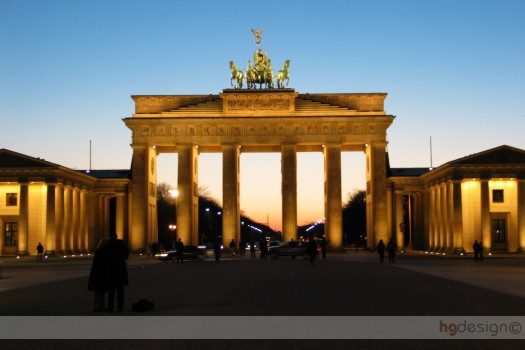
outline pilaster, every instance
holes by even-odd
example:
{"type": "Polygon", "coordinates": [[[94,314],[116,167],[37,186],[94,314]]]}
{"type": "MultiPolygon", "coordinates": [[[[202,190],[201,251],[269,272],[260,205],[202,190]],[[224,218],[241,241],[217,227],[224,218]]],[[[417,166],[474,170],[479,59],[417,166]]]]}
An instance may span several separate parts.
{"type": "Polygon", "coordinates": [[[18,255],[28,255],[28,250],[29,216],[29,192],[28,188],[29,184],[25,181],[20,181],[20,193],[19,210],[18,233],[18,255]]]}
{"type": "Polygon", "coordinates": [[[282,180],[282,212],[283,234],[283,239],[285,242],[296,238],[297,230],[297,163],[296,144],[283,144],[281,147],[281,164],[282,168],[281,172],[282,180]]]}
{"type": "Polygon", "coordinates": [[[326,238],[329,242],[331,249],[342,249],[342,205],[341,182],[341,145],[325,145],[324,150],[324,156],[325,200],[325,234],[326,238]]]}
{"type": "Polygon", "coordinates": [[[491,228],[490,207],[489,180],[483,178],[481,181],[481,228],[481,242],[483,246],[484,250],[491,250],[491,228]]]}
{"type": "Polygon", "coordinates": [[[226,246],[233,238],[236,244],[238,244],[240,237],[240,211],[239,170],[240,172],[239,163],[240,153],[239,146],[235,144],[222,144],[223,164],[223,224],[223,242],[226,246]]]}
{"type": "Polygon", "coordinates": [[[386,177],[386,144],[382,142],[378,142],[370,144],[366,147],[366,155],[367,163],[366,167],[367,177],[366,175],[367,184],[366,188],[367,194],[367,228],[369,247],[375,249],[379,241],[382,240],[386,243],[389,240],[387,214],[386,177]]]}
{"type": "Polygon", "coordinates": [[[191,244],[198,244],[198,167],[197,169],[198,155],[197,149],[194,145],[188,144],[177,146],[178,152],[178,181],[177,188],[179,192],[177,200],[177,237],[181,239],[186,245],[191,244]]]}
{"type": "Polygon", "coordinates": [[[56,184],[52,183],[47,183],[46,206],[47,210],[46,213],[46,231],[45,244],[46,254],[51,255],[55,255],[56,251],[56,205],[57,207],[56,198],[56,184]]]}

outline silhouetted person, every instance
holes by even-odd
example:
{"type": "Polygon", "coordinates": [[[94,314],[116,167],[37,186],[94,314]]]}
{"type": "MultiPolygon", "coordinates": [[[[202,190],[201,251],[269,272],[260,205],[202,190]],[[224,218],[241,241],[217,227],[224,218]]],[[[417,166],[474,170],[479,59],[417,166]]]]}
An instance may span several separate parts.
{"type": "Polygon", "coordinates": [[[328,243],[325,238],[324,236],[323,238],[319,239],[318,243],[321,250],[321,255],[324,260],[326,257],[327,251],[327,247],[328,243]]]}
{"type": "Polygon", "coordinates": [[[255,242],[251,241],[253,242],[250,242],[250,254],[252,259],[255,258],[256,258],[255,242]]]}
{"type": "Polygon", "coordinates": [[[483,253],[484,247],[483,249],[483,245],[480,241],[479,246],[479,259],[482,260],[484,259],[483,253]]]}
{"type": "Polygon", "coordinates": [[[377,247],[377,251],[379,255],[380,262],[383,263],[384,259],[385,247],[385,245],[382,239],[381,239],[378,244],[377,247]]]}
{"type": "Polygon", "coordinates": [[[474,260],[478,260],[482,247],[480,243],[476,240],[475,241],[473,245],[474,255],[474,260]]]}
{"type": "Polygon", "coordinates": [[[215,257],[215,261],[219,261],[222,254],[221,249],[221,245],[220,241],[215,241],[213,245],[214,253],[215,257]]]}
{"type": "Polygon", "coordinates": [[[151,250],[152,256],[154,259],[156,255],[159,250],[159,246],[158,243],[154,242],[151,245],[151,250]]]}
{"type": "Polygon", "coordinates": [[[239,250],[240,256],[245,256],[246,246],[246,241],[242,240],[239,243],[239,250]]]}
{"type": "Polygon", "coordinates": [[[395,262],[396,248],[393,239],[390,239],[389,243],[387,244],[387,248],[389,260],[389,262],[393,263],[395,262]]]}
{"type": "Polygon", "coordinates": [[[311,237],[307,244],[307,253],[310,257],[310,262],[313,266],[315,261],[315,260],[317,257],[318,252],[317,249],[317,243],[315,237],[311,237]]]}
{"type": "Polygon", "coordinates": [[[176,254],[176,262],[179,263],[183,263],[184,244],[183,243],[180,237],[175,244],[176,254]]]}
{"type": "Polygon", "coordinates": [[[235,255],[235,242],[233,238],[230,243],[229,244],[229,245],[231,252],[232,255],[235,255]]]}
{"type": "Polygon", "coordinates": [[[267,259],[268,252],[268,248],[267,243],[265,239],[261,239],[259,243],[260,245],[260,258],[263,259],[267,259]]]}
{"type": "Polygon", "coordinates": [[[39,242],[37,246],[37,260],[41,261],[43,260],[43,256],[44,248],[40,242],[39,242]]]}
{"type": "Polygon", "coordinates": [[[99,242],[95,250],[91,268],[88,283],[88,290],[94,292],[94,305],[93,312],[106,311],[105,302],[105,294],[108,290],[107,276],[106,272],[107,266],[107,258],[104,249],[108,239],[102,238],[99,242]]]}
{"type": "Polygon", "coordinates": [[[114,310],[114,304],[115,294],[116,292],[117,305],[117,309],[120,313],[123,309],[124,301],[124,289],[128,284],[127,266],[126,261],[129,255],[129,252],[126,245],[123,240],[117,238],[116,234],[110,234],[110,238],[106,243],[103,248],[104,253],[106,257],[106,275],[108,290],[108,311],[111,312],[114,310]]]}

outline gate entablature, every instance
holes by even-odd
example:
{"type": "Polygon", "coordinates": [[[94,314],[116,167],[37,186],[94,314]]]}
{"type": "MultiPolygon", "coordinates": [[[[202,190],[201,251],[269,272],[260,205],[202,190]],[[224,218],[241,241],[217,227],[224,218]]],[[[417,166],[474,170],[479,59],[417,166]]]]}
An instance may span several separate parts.
{"type": "Polygon", "coordinates": [[[181,117],[192,116],[196,114],[203,116],[238,116],[239,114],[252,116],[263,115],[300,116],[316,115],[323,116],[328,113],[332,115],[350,116],[385,115],[384,103],[387,93],[356,93],[306,94],[296,93],[294,89],[258,90],[225,89],[220,95],[137,95],[131,96],[135,103],[134,118],[181,117]]]}

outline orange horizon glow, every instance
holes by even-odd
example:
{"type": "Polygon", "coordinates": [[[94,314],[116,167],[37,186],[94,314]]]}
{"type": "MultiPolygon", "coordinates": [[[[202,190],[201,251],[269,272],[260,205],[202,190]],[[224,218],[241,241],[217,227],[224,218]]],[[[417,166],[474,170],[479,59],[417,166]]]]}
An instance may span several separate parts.
{"type": "MultiPolygon", "coordinates": [[[[281,165],[280,153],[241,153],[240,160],[240,206],[242,214],[261,224],[268,224],[273,230],[282,231],[281,165]]],[[[323,154],[319,152],[298,152],[297,157],[297,225],[300,226],[312,223],[324,217],[324,167],[323,154]]],[[[343,152],[341,156],[342,190],[342,206],[348,199],[348,195],[354,192],[365,188],[365,154],[360,152],[343,152]]],[[[222,206],[222,155],[218,153],[201,153],[199,157],[199,187],[204,187],[217,202],[222,206]]],[[[177,154],[160,154],[157,159],[158,174],[157,183],[165,182],[176,189],[177,179],[177,154]]]]}

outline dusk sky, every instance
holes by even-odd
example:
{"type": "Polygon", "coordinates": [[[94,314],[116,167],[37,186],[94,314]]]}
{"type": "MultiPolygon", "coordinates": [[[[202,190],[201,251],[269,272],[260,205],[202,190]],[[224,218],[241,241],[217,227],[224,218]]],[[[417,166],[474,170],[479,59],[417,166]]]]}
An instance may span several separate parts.
{"type": "MultiPolygon", "coordinates": [[[[92,140],[92,169],[129,169],[131,161],[131,133],[121,120],[132,115],[135,107],[130,95],[217,94],[230,87],[229,61],[234,60],[242,71],[256,48],[251,29],[263,29],[261,48],[268,53],[276,72],[290,58],[290,87],[301,93],[388,93],[384,109],[396,119],[387,131],[390,162],[393,167],[430,167],[430,136],[432,140],[432,165],[436,167],[449,161],[505,144],[525,150],[525,0],[374,0],[274,1],[80,0],[0,0],[0,106],[1,130],[0,147],[77,169],[89,168],[89,141],[92,140]]],[[[280,153],[254,154],[241,154],[241,210],[253,219],[265,223],[268,217],[272,228],[281,229],[280,153]]],[[[321,153],[299,153],[298,158],[298,225],[323,218],[323,162],[321,153]]],[[[211,195],[222,203],[222,163],[220,154],[202,154],[199,158],[199,184],[207,188],[211,195]]],[[[364,153],[343,153],[343,202],[355,189],[365,189],[364,153]]],[[[177,186],[177,155],[159,155],[159,181],[177,186]]]]}

